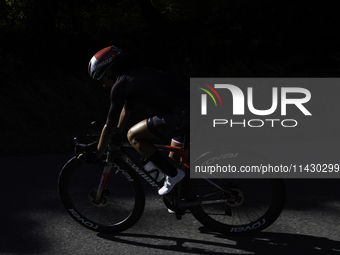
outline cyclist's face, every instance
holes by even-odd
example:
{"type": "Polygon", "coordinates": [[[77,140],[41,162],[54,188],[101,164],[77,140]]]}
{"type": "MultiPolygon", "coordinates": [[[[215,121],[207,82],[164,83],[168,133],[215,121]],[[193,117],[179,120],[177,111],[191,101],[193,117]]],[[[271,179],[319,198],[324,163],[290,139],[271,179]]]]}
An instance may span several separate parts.
{"type": "Polygon", "coordinates": [[[114,81],[106,76],[107,75],[104,75],[101,80],[103,83],[103,87],[108,88],[110,88],[111,89],[114,84],[114,81]]]}

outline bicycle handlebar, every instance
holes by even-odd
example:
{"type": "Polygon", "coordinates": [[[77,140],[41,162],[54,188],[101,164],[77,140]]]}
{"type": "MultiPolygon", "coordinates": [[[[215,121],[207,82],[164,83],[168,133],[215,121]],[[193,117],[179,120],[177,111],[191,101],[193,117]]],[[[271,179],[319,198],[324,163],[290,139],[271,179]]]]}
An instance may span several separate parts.
{"type": "Polygon", "coordinates": [[[75,145],[74,150],[75,148],[75,154],[78,155],[85,151],[93,151],[97,148],[98,144],[98,141],[92,142],[94,143],[86,144],[80,143],[77,137],[74,138],[75,145]]]}
{"type": "MultiPolygon", "coordinates": [[[[74,147],[76,155],[78,155],[85,151],[95,151],[98,145],[99,141],[99,140],[96,141],[89,144],[80,143],[77,137],[74,138],[75,145],[74,147]]],[[[122,135],[118,133],[114,133],[114,134],[109,145],[110,148],[119,147],[121,147],[122,143],[123,141],[124,143],[125,139],[123,139],[122,135]]]]}

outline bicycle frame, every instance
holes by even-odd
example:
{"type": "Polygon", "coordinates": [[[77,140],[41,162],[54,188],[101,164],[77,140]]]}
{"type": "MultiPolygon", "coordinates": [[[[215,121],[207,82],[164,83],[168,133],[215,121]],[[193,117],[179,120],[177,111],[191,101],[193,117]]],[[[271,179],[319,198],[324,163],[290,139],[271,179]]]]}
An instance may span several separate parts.
{"type": "MultiPolygon", "coordinates": [[[[158,189],[164,184],[157,183],[156,179],[151,176],[141,165],[135,162],[128,152],[123,148],[130,148],[132,147],[129,143],[123,142],[125,143],[119,143],[111,144],[107,153],[107,160],[102,164],[105,164],[102,176],[97,190],[96,199],[99,202],[103,191],[106,187],[110,176],[114,168],[113,164],[110,162],[113,162],[115,156],[119,156],[132,168],[153,187],[158,189]]],[[[188,155],[189,150],[179,147],[164,145],[159,145],[155,144],[156,148],[162,151],[169,151],[180,153],[182,159],[180,168],[184,171],[190,168],[190,167],[187,161],[188,155]]]]}
{"type": "MultiPolygon", "coordinates": [[[[135,161],[131,155],[126,149],[127,148],[132,148],[132,146],[128,143],[121,143],[120,151],[120,155],[123,160],[132,168],[144,179],[153,187],[158,189],[158,188],[163,186],[163,185],[162,181],[161,183],[157,182],[155,178],[154,178],[139,164],[135,161]]],[[[173,152],[179,153],[182,159],[181,160],[180,169],[181,169],[186,172],[190,169],[189,162],[188,164],[188,159],[189,149],[180,147],[165,145],[163,145],[155,144],[155,146],[158,150],[162,151],[173,152]]],[[[114,154],[117,155],[116,151],[113,151],[114,154]]]]}
{"type": "MultiPolygon", "coordinates": [[[[157,182],[141,165],[137,163],[126,149],[127,148],[133,148],[130,144],[126,142],[121,143],[115,143],[110,145],[107,155],[107,160],[103,163],[107,165],[105,165],[98,189],[97,191],[96,200],[100,201],[102,193],[106,187],[110,176],[115,167],[111,162],[113,162],[115,157],[119,157],[132,168],[148,183],[157,190],[164,185],[162,182],[157,182]]],[[[217,188],[222,192],[228,195],[228,198],[215,200],[201,201],[179,203],[179,192],[176,197],[177,197],[176,202],[178,208],[186,208],[192,206],[203,204],[225,203],[227,202],[234,201],[236,197],[229,191],[222,188],[209,179],[203,178],[208,182],[217,188]]],[[[155,144],[156,148],[162,151],[173,152],[179,153],[181,160],[180,169],[188,173],[188,170],[190,170],[190,166],[188,160],[189,153],[189,149],[175,146],[163,145],[155,144]]]]}

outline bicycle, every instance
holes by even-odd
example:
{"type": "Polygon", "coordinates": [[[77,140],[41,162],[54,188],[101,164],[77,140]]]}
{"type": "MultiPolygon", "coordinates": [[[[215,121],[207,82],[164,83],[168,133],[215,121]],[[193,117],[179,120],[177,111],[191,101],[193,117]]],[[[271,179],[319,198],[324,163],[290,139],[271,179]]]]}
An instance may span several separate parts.
{"type": "MultiPolygon", "coordinates": [[[[86,165],[76,158],[86,146],[79,143],[77,139],[75,145],[76,155],[65,164],[60,173],[58,183],[58,188],[61,200],[67,212],[76,222],[89,229],[99,232],[121,232],[133,226],[140,218],[144,210],[145,202],[145,195],[141,182],[142,178],[150,185],[157,190],[163,185],[163,179],[160,172],[156,170],[152,172],[146,171],[140,162],[132,156],[129,150],[132,146],[123,140],[114,137],[108,148],[105,161],[86,165]]],[[[171,193],[163,197],[164,205],[175,213],[177,219],[181,219],[188,211],[202,224],[209,229],[228,235],[244,235],[251,234],[261,231],[269,226],[279,217],[285,202],[285,187],[282,179],[277,179],[194,179],[190,179],[189,150],[187,143],[182,147],[173,147],[166,145],[154,145],[160,150],[181,153],[181,169],[186,172],[186,177],[175,187],[171,193]]]]}

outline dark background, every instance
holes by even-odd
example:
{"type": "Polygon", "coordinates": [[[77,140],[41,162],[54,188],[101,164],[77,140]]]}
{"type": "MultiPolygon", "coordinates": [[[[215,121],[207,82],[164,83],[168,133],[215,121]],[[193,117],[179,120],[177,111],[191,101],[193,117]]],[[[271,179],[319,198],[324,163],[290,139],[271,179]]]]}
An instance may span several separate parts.
{"type": "MultiPolygon", "coordinates": [[[[98,84],[92,81],[87,73],[87,65],[91,57],[99,50],[112,44],[121,48],[131,61],[140,65],[161,69],[175,76],[185,84],[189,84],[189,77],[339,77],[340,63],[338,13],[340,5],[339,1],[331,1],[323,2],[314,0],[284,1],[264,0],[260,1],[240,0],[207,1],[195,0],[156,0],[152,2],[145,0],[57,0],[46,1],[40,0],[8,0],[0,2],[0,72],[1,82],[0,105],[1,155],[36,153],[64,152],[72,149],[72,137],[93,120],[105,121],[108,108],[108,93],[98,84]]],[[[143,118],[145,114],[142,110],[137,118],[143,118]]]]}

